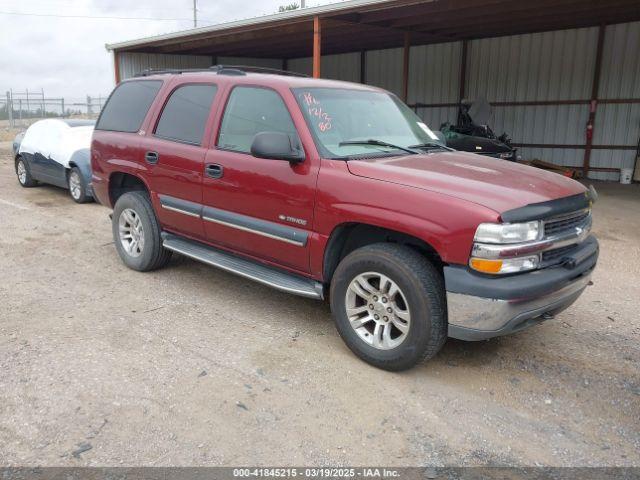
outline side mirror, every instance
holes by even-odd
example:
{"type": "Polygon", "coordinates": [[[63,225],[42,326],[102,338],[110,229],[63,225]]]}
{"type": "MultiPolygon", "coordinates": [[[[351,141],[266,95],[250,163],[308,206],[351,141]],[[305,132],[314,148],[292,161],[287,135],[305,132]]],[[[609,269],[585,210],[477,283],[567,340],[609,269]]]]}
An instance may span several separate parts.
{"type": "Polygon", "coordinates": [[[294,163],[299,163],[305,160],[304,151],[301,146],[297,136],[280,132],[261,132],[255,135],[251,148],[251,154],[258,158],[288,161],[294,163]]]}

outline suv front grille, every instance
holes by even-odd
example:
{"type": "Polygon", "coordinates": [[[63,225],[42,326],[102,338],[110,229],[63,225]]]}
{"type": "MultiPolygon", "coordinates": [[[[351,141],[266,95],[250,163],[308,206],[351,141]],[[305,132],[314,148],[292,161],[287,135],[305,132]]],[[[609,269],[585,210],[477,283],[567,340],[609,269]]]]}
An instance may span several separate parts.
{"type": "Polygon", "coordinates": [[[544,224],[544,231],[545,237],[553,236],[564,233],[573,229],[576,227],[586,224],[587,220],[590,215],[590,210],[582,210],[584,211],[575,212],[569,215],[547,221],[544,224]]]}

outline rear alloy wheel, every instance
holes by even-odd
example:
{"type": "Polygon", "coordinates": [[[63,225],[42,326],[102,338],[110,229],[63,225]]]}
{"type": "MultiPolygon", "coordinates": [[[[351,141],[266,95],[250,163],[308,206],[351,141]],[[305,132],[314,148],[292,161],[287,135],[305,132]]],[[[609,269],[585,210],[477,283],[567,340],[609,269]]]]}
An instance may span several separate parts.
{"type": "Polygon", "coordinates": [[[171,251],[165,249],[162,245],[161,230],[147,192],[133,191],[121,195],[115,204],[112,219],[112,229],[115,246],[122,260],[129,268],[139,271],[149,271],[160,268],[166,264],[171,258],[171,251]]]}
{"type": "Polygon", "coordinates": [[[16,170],[16,174],[18,178],[19,182],[23,187],[27,188],[35,186],[37,183],[31,176],[31,175],[26,164],[22,158],[18,158],[15,168],[16,170]]]}
{"type": "Polygon", "coordinates": [[[118,230],[120,243],[127,254],[133,257],[138,257],[142,254],[144,247],[144,229],[139,215],[133,210],[128,208],[121,211],[118,221],[118,230]]]}
{"type": "Polygon", "coordinates": [[[77,203],[84,203],[89,202],[90,198],[87,194],[87,189],[86,184],[80,171],[77,167],[73,167],[70,172],[68,178],[69,193],[73,200],[77,203]]]}
{"type": "Polygon", "coordinates": [[[407,246],[388,243],[380,243],[359,248],[349,254],[339,263],[331,282],[330,299],[333,316],[339,333],[349,348],[360,358],[376,367],[392,371],[405,370],[437,354],[447,338],[447,323],[444,282],[441,274],[425,255],[407,246]]]}

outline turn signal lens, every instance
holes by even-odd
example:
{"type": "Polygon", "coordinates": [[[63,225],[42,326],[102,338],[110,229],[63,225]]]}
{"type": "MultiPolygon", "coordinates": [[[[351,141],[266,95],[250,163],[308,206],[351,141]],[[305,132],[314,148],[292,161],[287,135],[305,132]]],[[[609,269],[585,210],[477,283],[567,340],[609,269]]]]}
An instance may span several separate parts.
{"type": "Polygon", "coordinates": [[[469,262],[470,267],[475,270],[483,273],[494,274],[501,274],[514,273],[533,270],[539,267],[539,258],[537,254],[532,256],[519,257],[497,260],[472,257],[469,262]]]}
{"type": "Polygon", "coordinates": [[[480,272],[494,274],[501,272],[503,261],[501,260],[494,260],[475,258],[471,258],[470,263],[471,268],[480,272]]]}

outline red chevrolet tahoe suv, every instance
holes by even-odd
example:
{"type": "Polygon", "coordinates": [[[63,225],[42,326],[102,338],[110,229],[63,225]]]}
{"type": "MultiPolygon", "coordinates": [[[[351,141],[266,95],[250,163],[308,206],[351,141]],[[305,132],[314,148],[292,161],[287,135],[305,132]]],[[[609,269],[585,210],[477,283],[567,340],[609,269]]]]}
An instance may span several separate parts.
{"type": "Polygon", "coordinates": [[[173,251],[287,292],[317,299],[328,298],[339,334],[354,353],[371,364],[389,370],[403,370],[437,354],[448,336],[465,340],[478,340],[514,332],[544,321],[573,303],[588,285],[598,257],[598,242],[591,234],[591,206],[596,191],[562,176],[511,162],[451,150],[405,105],[391,93],[370,86],[220,65],[205,71],[155,71],[120,83],[111,94],[96,125],[91,147],[93,188],[98,202],[113,208],[112,225],[116,249],[127,267],[144,272],[164,266],[173,251]]]}

